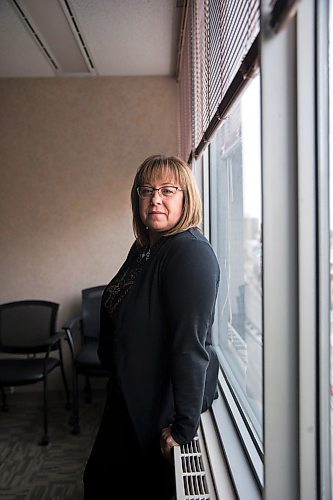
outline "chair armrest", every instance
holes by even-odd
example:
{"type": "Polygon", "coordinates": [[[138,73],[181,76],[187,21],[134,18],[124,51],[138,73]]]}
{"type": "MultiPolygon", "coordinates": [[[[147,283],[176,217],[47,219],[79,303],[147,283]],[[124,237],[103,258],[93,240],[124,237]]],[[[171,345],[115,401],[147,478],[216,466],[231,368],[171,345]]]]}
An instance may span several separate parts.
{"type": "Polygon", "coordinates": [[[65,338],[66,335],[64,331],[58,331],[50,337],[49,342],[50,347],[54,346],[57,342],[63,338],[65,338]]]}
{"type": "Polygon", "coordinates": [[[67,322],[62,326],[62,330],[63,330],[65,335],[65,339],[67,340],[69,345],[72,358],[74,361],[75,354],[75,350],[73,337],[75,332],[79,330],[80,330],[82,319],[81,315],[72,319],[67,322]]]}
{"type": "Polygon", "coordinates": [[[62,327],[63,330],[70,330],[72,331],[76,325],[77,324],[78,324],[81,322],[82,318],[81,316],[78,316],[66,322],[62,327]]]}
{"type": "Polygon", "coordinates": [[[16,354],[40,354],[45,353],[49,354],[49,353],[57,348],[57,344],[61,339],[66,337],[66,332],[60,331],[56,332],[47,339],[45,341],[43,344],[32,344],[29,346],[11,346],[7,347],[6,345],[1,346],[1,352],[5,353],[16,354]]]}
{"type": "Polygon", "coordinates": [[[47,345],[44,347],[47,347],[48,352],[55,350],[59,345],[59,341],[60,343],[61,339],[67,340],[67,336],[65,331],[60,330],[60,331],[55,332],[49,339],[49,341],[47,345]]]}

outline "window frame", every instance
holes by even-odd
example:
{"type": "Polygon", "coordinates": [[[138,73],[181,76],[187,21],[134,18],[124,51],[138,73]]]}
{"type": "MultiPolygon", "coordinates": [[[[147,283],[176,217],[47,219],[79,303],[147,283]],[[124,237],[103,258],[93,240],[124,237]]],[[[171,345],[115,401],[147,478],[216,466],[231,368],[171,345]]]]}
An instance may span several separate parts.
{"type": "MultiPolygon", "coordinates": [[[[262,109],[263,273],[264,347],[264,456],[255,446],[242,419],[222,372],[219,378],[219,398],[214,402],[211,413],[216,433],[216,445],[221,449],[238,498],[246,500],[263,496],[272,500],[283,498],[298,498],[302,500],[327,499],[332,494],[330,445],[331,439],[329,374],[330,370],[329,322],[329,193],[328,110],[328,3],[315,0],[298,1],[292,14],[275,33],[269,27],[269,0],[261,2],[260,66],[261,75],[262,109]]],[[[209,160],[210,144],[205,144],[200,152],[199,160],[205,166],[209,160]]],[[[212,229],[205,221],[204,232],[210,237],[212,229]]],[[[207,181],[205,187],[205,206],[207,206],[207,181]]]]}
{"type": "MultiPolygon", "coordinates": [[[[316,105],[315,114],[317,147],[316,151],[317,177],[317,206],[318,274],[318,291],[317,296],[318,306],[318,374],[317,387],[319,408],[316,416],[318,421],[318,440],[317,449],[319,457],[318,468],[319,495],[323,500],[332,497],[332,454],[331,450],[333,446],[330,380],[330,371],[333,364],[330,351],[330,332],[331,328],[330,313],[330,285],[328,277],[330,276],[330,228],[331,224],[329,210],[330,198],[333,194],[329,189],[329,179],[333,172],[332,166],[330,171],[330,156],[328,139],[333,116],[330,116],[327,104],[333,96],[329,91],[329,76],[328,67],[330,34],[333,38],[333,23],[329,24],[333,17],[333,1],[327,2],[315,2],[315,8],[316,36],[315,40],[316,60],[316,73],[315,77],[316,89],[316,105]]],[[[333,82],[330,82],[330,88],[333,89],[333,82]]],[[[331,78],[333,73],[331,68],[331,78]]]]}

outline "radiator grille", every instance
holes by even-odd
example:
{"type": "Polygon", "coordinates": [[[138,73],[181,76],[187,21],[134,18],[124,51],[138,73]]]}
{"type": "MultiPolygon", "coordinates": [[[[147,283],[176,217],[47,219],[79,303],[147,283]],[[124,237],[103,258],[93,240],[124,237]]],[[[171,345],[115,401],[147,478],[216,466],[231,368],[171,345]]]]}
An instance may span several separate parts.
{"type": "Polygon", "coordinates": [[[177,500],[215,500],[216,497],[204,444],[200,430],[197,436],[193,439],[191,443],[174,448],[175,467],[176,479],[176,496],[177,500]]]}

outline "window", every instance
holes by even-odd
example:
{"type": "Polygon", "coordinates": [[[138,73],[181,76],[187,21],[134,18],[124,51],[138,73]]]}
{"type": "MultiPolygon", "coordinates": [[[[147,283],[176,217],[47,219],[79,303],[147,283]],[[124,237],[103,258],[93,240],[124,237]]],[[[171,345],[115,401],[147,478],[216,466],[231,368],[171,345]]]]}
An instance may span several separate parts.
{"type": "Polygon", "coordinates": [[[217,254],[221,270],[221,282],[216,311],[216,318],[214,326],[215,340],[222,370],[246,418],[258,437],[262,442],[262,245],[261,230],[262,224],[261,191],[260,130],[260,93],[259,76],[256,76],[233,105],[210,145],[211,242],[217,254]]]}
{"type": "MultiPolygon", "coordinates": [[[[302,500],[332,498],[333,468],[333,174],[333,125],[332,42],[328,61],[328,41],[333,29],[332,2],[275,0],[260,2],[260,37],[254,28],[233,73],[227,66],[223,50],[238,32],[236,23],[223,32],[221,21],[238,19],[235,3],[195,0],[190,25],[196,27],[188,39],[191,59],[191,85],[186,94],[191,126],[183,145],[199,178],[204,202],[204,231],[212,243],[220,262],[221,280],[214,325],[214,339],[220,362],[220,397],[214,402],[211,414],[217,431],[218,448],[222,447],[228,470],[239,499],[298,498],[302,500]],[[214,88],[216,77],[231,72],[234,76],[227,86],[214,88]]],[[[253,20],[258,19],[254,1],[253,20]]],[[[244,18],[251,20],[250,12],[244,18]]]]}

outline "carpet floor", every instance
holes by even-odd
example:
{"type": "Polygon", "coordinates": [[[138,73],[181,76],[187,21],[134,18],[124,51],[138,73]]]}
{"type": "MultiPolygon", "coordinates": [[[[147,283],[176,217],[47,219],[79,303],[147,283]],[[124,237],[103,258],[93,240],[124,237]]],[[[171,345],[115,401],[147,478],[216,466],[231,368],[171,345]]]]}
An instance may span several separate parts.
{"type": "Polygon", "coordinates": [[[51,395],[49,403],[49,427],[50,443],[46,446],[40,446],[38,442],[42,434],[42,407],[41,394],[31,393],[18,394],[14,393],[8,397],[9,412],[0,411],[0,500],[82,500],[83,496],[82,474],[94,440],[102,413],[104,402],[103,395],[96,395],[90,404],[84,402],[80,403],[81,421],[81,433],[77,435],[71,435],[69,423],[70,412],[65,407],[65,402],[59,394],[51,395]]]}

